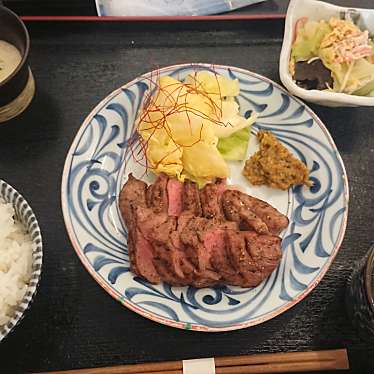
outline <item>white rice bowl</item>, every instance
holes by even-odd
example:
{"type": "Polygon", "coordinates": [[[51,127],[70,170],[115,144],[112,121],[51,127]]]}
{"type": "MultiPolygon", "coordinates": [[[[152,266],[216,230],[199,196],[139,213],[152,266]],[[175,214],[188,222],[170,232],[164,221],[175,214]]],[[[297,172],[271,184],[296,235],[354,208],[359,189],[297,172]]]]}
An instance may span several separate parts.
{"type": "Polygon", "coordinates": [[[0,178],[0,342],[9,334],[22,319],[29,308],[37,291],[41,275],[43,255],[42,238],[37,219],[31,207],[20,193],[0,178]]]}
{"type": "Polygon", "coordinates": [[[14,219],[15,213],[12,204],[6,203],[0,199],[0,326],[4,325],[14,316],[16,308],[21,302],[26,294],[32,273],[33,253],[35,246],[30,236],[25,230],[23,224],[14,219]]]}

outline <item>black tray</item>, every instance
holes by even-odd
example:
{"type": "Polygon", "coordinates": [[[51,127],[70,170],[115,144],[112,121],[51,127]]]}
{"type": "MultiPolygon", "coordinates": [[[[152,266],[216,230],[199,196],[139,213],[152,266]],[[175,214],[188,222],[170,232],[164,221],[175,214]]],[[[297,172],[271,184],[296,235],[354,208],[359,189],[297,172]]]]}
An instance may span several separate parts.
{"type": "Polygon", "coordinates": [[[330,131],[344,159],[350,180],[351,196],[348,230],[339,254],[319,286],[304,300],[286,313],[261,325],[238,331],[214,334],[183,331],[157,324],[130,311],[114,300],[90,277],[75,254],[65,232],[60,205],[60,183],[63,164],[68,149],[81,123],[93,107],[111,91],[142,73],[167,65],[188,62],[202,62],[238,66],[264,75],[279,82],[278,63],[283,31],[283,20],[242,22],[244,21],[157,23],[31,22],[27,24],[32,42],[30,61],[37,85],[37,92],[31,107],[17,119],[0,126],[0,176],[24,194],[34,209],[40,223],[44,240],[45,257],[41,284],[33,305],[22,322],[8,338],[0,344],[1,373],[32,372],[190,358],[269,352],[348,348],[353,373],[374,373],[374,343],[364,343],[359,340],[346,315],[344,307],[345,284],[354,261],[362,257],[373,241],[374,147],[374,108],[335,109],[312,106],[330,131]]]}

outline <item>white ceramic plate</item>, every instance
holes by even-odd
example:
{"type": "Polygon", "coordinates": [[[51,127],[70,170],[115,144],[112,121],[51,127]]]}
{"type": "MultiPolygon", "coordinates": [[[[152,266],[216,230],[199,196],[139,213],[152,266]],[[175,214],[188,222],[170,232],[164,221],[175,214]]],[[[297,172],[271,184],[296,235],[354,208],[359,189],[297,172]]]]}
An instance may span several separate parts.
{"type": "MultiPolygon", "coordinates": [[[[174,327],[204,331],[221,331],[238,329],[258,324],[276,316],[293,306],[310,292],[319,282],[329,267],[338,250],[344,235],[347,220],[348,198],[347,178],[341,158],[326,128],[313,112],[300,101],[292,97],[277,84],[259,75],[234,67],[187,64],[169,67],[139,77],[110,94],[91,112],[82,125],[67,155],[62,181],[62,206],[66,227],[75,251],[89,272],[106,291],[130,309],[148,318],[174,327]],[[282,261],[270,277],[257,287],[252,289],[225,286],[198,290],[191,287],[171,287],[167,284],[152,285],[130,272],[126,241],[127,231],[121,222],[117,201],[120,190],[130,172],[141,178],[146,170],[131,155],[140,147],[136,141],[131,150],[128,146],[129,140],[134,140],[134,125],[145,91],[154,88],[154,77],[159,74],[173,76],[180,80],[193,71],[207,69],[239,80],[241,91],[239,102],[243,115],[255,109],[259,114],[258,122],[253,127],[253,133],[263,128],[272,131],[293,153],[308,165],[314,185],[311,189],[299,186],[285,192],[263,187],[252,187],[241,174],[242,163],[230,163],[231,183],[241,186],[248,193],[266,200],[290,218],[290,226],[283,232],[282,261]]],[[[257,147],[254,135],[249,148],[252,154],[257,147]]]]}

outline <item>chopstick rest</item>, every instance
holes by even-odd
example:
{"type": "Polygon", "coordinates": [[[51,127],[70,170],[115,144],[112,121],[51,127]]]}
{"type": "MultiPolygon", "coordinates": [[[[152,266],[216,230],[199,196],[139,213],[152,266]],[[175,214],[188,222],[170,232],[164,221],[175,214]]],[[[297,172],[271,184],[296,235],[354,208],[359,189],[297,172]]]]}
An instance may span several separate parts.
{"type": "Polygon", "coordinates": [[[183,374],[214,374],[216,373],[215,366],[215,362],[214,358],[204,358],[202,359],[196,359],[184,360],[182,361],[183,365],[183,374]]]}

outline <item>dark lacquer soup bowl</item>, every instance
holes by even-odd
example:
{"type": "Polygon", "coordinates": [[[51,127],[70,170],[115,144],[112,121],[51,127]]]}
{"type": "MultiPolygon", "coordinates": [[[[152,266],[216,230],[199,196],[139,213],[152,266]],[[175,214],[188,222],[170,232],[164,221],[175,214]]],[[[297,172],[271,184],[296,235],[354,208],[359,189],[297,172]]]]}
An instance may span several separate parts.
{"type": "Polygon", "coordinates": [[[35,93],[35,83],[30,69],[28,63],[28,59],[30,47],[30,40],[28,32],[22,20],[13,12],[4,6],[0,6],[0,123],[5,122],[15,117],[24,111],[29,105],[35,93]]]}
{"type": "Polygon", "coordinates": [[[356,263],[350,277],[349,277],[346,296],[346,305],[349,316],[353,324],[356,328],[361,338],[374,341],[374,246],[372,246],[365,257],[356,263]]]}

